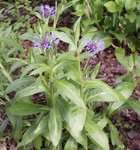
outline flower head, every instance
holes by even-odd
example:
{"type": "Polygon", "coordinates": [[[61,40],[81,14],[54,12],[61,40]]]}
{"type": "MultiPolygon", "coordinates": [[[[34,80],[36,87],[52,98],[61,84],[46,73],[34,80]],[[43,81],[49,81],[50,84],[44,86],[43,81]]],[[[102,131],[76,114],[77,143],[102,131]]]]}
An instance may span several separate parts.
{"type": "Polygon", "coordinates": [[[54,16],[56,14],[56,10],[55,7],[52,6],[51,8],[49,5],[41,5],[39,8],[39,13],[45,17],[46,18],[52,16],[54,16]]]}
{"type": "Polygon", "coordinates": [[[50,49],[52,46],[51,42],[49,40],[45,39],[41,42],[41,47],[45,49],[50,49]]]}
{"type": "Polygon", "coordinates": [[[45,10],[44,11],[44,6],[42,4],[39,8],[39,12],[41,15],[44,14],[45,10]]]}
{"type": "Polygon", "coordinates": [[[92,38],[86,38],[82,40],[82,42],[84,46],[84,50],[87,51],[91,52],[93,56],[93,52],[94,54],[104,50],[105,49],[105,45],[104,41],[96,37],[96,39],[95,37],[92,41],[92,38]]]}
{"type": "Polygon", "coordinates": [[[33,47],[36,48],[41,48],[47,50],[47,49],[51,49],[54,47],[52,46],[57,46],[59,42],[59,39],[55,36],[53,32],[49,32],[45,34],[47,35],[44,37],[41,35],[36,35],[33,42],[33,47]]]}

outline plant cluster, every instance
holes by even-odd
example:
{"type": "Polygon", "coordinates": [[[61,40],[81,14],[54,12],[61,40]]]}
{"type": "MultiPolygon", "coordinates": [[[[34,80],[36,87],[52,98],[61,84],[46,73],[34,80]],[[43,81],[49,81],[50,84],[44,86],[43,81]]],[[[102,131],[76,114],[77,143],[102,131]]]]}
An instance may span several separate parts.
{"type": "MultiPolygon", "coordinates": [[[[89,69],[88,62],[84,67],[82,63],[94,57],[97,53],[101,52],[107,48],[113,43],[109,34],[114,35],[122,42],[134,34],[124,30],[124,33],[115,33],[119,31],[117,15],[124,18],[120,21],[126,21],[126,24],[131,24],[136,25],[137,17],[134,22],[128,19],[127,15],[121,15],[124,8],[132,13],[135,9],[138,14],[139,12],[134,4],[140,1],[133,0],[131,6],[127,0],[105,1],[100,0],[90,1],[74,0],[69,2],[62,0],[58,5],[57,1],[54,7],[47,5],[41,5],[34,14],[41,20],[33,27],[32,32],[28,32],[18,37],[18,42],[16,36],[10,27],[0,33],[0,100],[5,109],[7,117],[1,125],[0,132],[1,138],[6,127],[10,122],[12,126],[12,132],[11,136],[16,140],[18,149],[23,149],[30,150],[34,148],[38,150],[44,149],[57,150],[90,150],[94,149],[109,150],[111,146],[116,149],[120,150],[125,148],[119,137],[119,133],[111,120],[112,116],[123,109],[132,109],[140,115],[140,103],[131,98],[132,93],[140,79],[140,67],[139,63],[140,57],[136,52],[126,57],[123,45],[115,46],[115,54],[120,63],[127,69],[127,73],[117,79],[117,83],[114,89],[101,80],[96,78],[100,68],[100,63],[92,70],[89,69]],[[71,29],[66,27],[62,28],[57,27],[57,23],[62,13],[72,6],[76,9],[75,13],[79,16],[71,29]],[[38,104],[32,101],[33,95],[42,92],[47,103],[43,104],[38,104]],[[28,40],[32,41],[32,46],[26,56],[20,40],[28,40]],[[58,52],[58,47],[61,42],[66,42],[69,46],[67,52],[58,52]],[[103,107],[100,112],[95,110],[105,102],[107,107],[103,107]],[[113,25],[105,22],[111,21],[114,17],[113,25]],[[87,4],[82,13],[80,8],[87,4]],[[20,73],[15,74],[19,68],[20,73]],[[14,96],[9,96],[14,92],[14,96]],[[99,31],[100,28],[105,30],[99,31]],[[120,2],[124,1],[124,5],[120,2]],[[128,8],[133,5],[133,8],[128,8]],[[51,20],[52,25],[49,24],[51,20]],[[104,15],[105,19],[102,18],[104,15]]],[[[137,24],[135,31],[140,27],[137,24]]]]}
{"type": "Polygon", "coordinates": [[[120,45],[120,44],[125,48],[130,49],[133,51],[139,51],[139,44],[140,36],[138,30],[139,32],[140,24],[140,1],[138,0],[113,0],[115,1],[107,0],[94,0],[96,1],[90,0],[79,0],[77,4],[74,5],[75,13],[78,16],[84,16],[85,18],[82,22],[82,29],[88,31],[94,31],[98,29],[105,32],[110,35],[113,40],[113,44],[120,45]]]}

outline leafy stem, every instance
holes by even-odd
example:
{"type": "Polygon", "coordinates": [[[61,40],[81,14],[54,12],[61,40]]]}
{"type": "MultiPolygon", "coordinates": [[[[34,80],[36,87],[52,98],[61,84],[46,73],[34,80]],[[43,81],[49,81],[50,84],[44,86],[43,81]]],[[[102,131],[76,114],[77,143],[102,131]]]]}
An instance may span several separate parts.
{"type": "Polygon", "coordinates": [[[80,87],[81,85],[80,92],[81,97],[83,94],[82,90],[83,88],[83,76],[81,68],[81,61],[80,56],[80,52],[81,51],[77,50],[77,54],[78,66],[79,76],[80,74],[79,78],[80,76],[80,87]]]}

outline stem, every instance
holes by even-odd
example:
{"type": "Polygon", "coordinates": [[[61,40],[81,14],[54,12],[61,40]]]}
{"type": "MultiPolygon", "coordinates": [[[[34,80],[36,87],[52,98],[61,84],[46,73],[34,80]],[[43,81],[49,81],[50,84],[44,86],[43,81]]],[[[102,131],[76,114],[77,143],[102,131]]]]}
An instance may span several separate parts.
{"type": "Polygon", "coordinates": [[[80,93],[81,97],[83,97],[82,94],[83,96],[82,92],[83,86],[83,77],[82,79],[83,75],[81,70],[81,66],[80,61],[81,63],[80,56],[80,52],[81,51],[77,50],[77,54],[78,64],[78,69],[80,77],[80,86],[81,84],[80,93]]]}
{"type": "MultiPolygon", "coordinates": [[[[57,22],[58,20],[58,18],[57,14],[59,13],[56,12],[54,19],[53,27],[55,31],[56,28],[57,22]]],[[[55,7],[56,11],[57,11],[57,0],[55,3],[55,7]]]]}
{"type": "MultiPolygon", "coordinates": [[[[93,14],[93,17],[95,17],[93,13],[93,11],[88,1],[89,0],[85,0],[85,4],[86,3],[89,10],[90,14],[93,14]]],[[[97,23],[95,23],[96,25],[99,29],[100,30],[102,31],[103,30],[101,26],[97,23]]]]}
{"type": "Polygon", "coordinates": [[[84,67],[84,71],[86,69],[88,64],[90,60],[90,57],[89,57],[86,62],[85,66],[84,67]]]}
{"type": "Polygon", "coordinates": [[[91,15],[93,12],[89,3],[88,0],[85,0],[85,4],[86,3],[90,13],[91,15]]]}

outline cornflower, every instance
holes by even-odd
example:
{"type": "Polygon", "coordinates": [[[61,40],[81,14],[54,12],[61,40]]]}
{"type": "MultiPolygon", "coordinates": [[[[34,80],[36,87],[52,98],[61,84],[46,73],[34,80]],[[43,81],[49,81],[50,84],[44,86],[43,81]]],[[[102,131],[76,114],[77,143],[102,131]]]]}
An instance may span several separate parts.
{"type": "Polygon", "coordinates": [[[33,42],[33,47],[36,48],[40,48],[45,50],[49,49],[53,49],[53,46],[57,46],[59,44],[59,40],[55,35],[53,32],[50,32],[46,33],[45,39],[42,35],[36,35],[33,42]]]}
{"type": "Polygon", "coordinates": [[[86,38],[82,40],[83,46],[84,44],[84,49],[82,50],[89,51],[91,54],[91,56],[95,56],[93,55],[99,52],[104,50],[105,49],[105,45],[104,41],[96,37],[97,38],[91,39],[93,38],[86,38]]]}
{"type": "Polygon", "coordinates": [[[53,16],[56,14],[56,10],[55,7],[52,6],[51,8],[49,5],[41,5],[39,8],[39,13],[45,17],[46,18],[53,16]]]}

